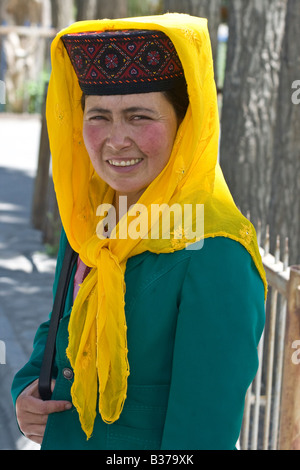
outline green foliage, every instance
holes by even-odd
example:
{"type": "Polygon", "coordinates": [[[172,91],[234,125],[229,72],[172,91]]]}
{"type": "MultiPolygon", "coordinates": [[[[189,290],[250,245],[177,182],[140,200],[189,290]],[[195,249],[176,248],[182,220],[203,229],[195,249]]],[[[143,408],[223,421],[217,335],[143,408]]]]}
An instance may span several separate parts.
{"type": "Polygon", "coordinates": [[[46,253],[48,256],[55,257],[57,256],[59,248],[60,234],[61,234],[62,226],[60,218],[56,219],[51,211],[47,211],[47,223],[51,228],[50,232],[51,234],[50,239],[45,241],[45,247],[46,253]]]}
{"type": "Polygon", "coordinates": [[[20,113],[24,112],[34,114],[32,113],[41,114],[44,97],[45,84],[49,81],[50,75],[49,71],[43,71],[40,76],[37,80],[28,80],[24,82],[24,84],[15,90],[15,94],[13,102],[9,102],[9,97],[7,97],[6,104],[1,107],[0,111],[15,112],[20,113]]]}
{"type": "Polygon", "coordinates": [[[150,15],[159,14],[162,12],[162,0],[128,0],[128,15],[131,16],[146,16],[150,15]]]}
{"type": "Polygon", "coordinates": [[[49,72],[43,71],[38,81],[31,81],[24,85],[24,98],[27,99],[27,113],[40,113],[42,108],[43,103],[44,95],[45,84],[49,81],[49,72]]]}

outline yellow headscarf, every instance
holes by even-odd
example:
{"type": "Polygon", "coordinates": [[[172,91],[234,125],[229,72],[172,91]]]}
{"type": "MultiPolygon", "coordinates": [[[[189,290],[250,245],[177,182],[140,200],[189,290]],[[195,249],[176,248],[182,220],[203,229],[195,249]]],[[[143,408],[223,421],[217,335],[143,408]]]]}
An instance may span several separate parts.
{"type": "MultiPolygon", "coordinates": [[[[206,20],[179,14],[168,14],[159,16],[114,20],[77,22],[59,33],[52,44],[52,73],[49,85],[47,105],[47,120],[53,164],[53,176],[62,223],[70,243],[85,264],[93,268],[81,287],[74,303],[69,326],[69,343],[67,354],[74,369],[74,383],[72,387],[72,400],[78,411],[82,427],[88,438],[92,433],[95,416],[99,382],[99,411],[104,422],[111,423],[119,418],[125,401],[129,371],[124,301],[125,287],[124,276],[127,259],[147,250],[156,253],[171,252],[185,248],[186,234],[181,226],[171,226],[172,239],[130,238],[124,240],[117,237],[101,240],[95,232],[99,219],[96,215],[97,207],[104,203],[112,203],[114,192],[95,173],[84,145],[82,134],[83,115],[80,102],[82,93],[79,87],[77,78],[61,39],[62,35],[80,32],[131,29],[161,30],[172,40],[181,61],[187,82],[190,104],[185,118],[179,128],[171,156],[167,165],[142,195],[138,203],[150,208],[151,204],[204,204],[204,237],[228,237],[242,244],[250,253],[266,287],[266,281],[253,226],[237,209],[230,194],[217,161],[219,136],[219,119],[211,49],[206,20]]],[[[116,235],[125,217],[115,229],[116,235]]]]}

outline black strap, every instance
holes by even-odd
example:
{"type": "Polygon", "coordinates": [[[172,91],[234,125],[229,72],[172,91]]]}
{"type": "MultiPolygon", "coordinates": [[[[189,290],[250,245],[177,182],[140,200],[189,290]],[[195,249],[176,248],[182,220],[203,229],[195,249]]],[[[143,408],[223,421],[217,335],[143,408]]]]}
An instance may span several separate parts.
{"type": "Polygon", "coordinates": [[[51,387],[52,373],[56,348],[56,337],[60,320],[63,314],[64,310],[67,293],[72,272],[75,264],[77,260],[78,254],[74,252],[68,241],[67,244],[60,275],[52,312],[47,340],[40,372],[39,383],[39,391],[40,395],[43,400],[50,400],[52,395],[51,387]]]}

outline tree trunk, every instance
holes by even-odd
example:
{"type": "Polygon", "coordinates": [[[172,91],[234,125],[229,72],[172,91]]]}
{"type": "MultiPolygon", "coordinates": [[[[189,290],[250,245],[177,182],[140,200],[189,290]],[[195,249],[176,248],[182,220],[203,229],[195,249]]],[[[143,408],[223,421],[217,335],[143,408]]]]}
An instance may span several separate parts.
{"type": "Polygon", "coordinates": [[[280,55],[284,32],[286,8],[286,0],[253,0],[249,2],[242,0],[231,0],[229,4],[229,33],[227,62],[224,88],[222,118],[222,135],[220,149],[220,159],[223,172],[236,203],[244,214],[250,211],[251,219],[255,226],[260,219],[264,231],[270,202],[272,168],[274,148],[274,129],[276,118],[279,85],[280,55]]]}
{"type": "Polygon", "coordinates": [[[216,64],[217,53],[218,43],[218,28],[221,21],[221,0],[164,0],[164,11],[174,12],[181,13],[187,13],[191,15],[206,18],[208,19],[208,25],[212,47],[214,62],[216,64]]]}
{"type": "Polygon", "coordinates": [[[96,0],[76,0],[77,14],[77,21],[86,20],[91,20],[95,18],[96,16],[96,0]]]}
{"type": "Polygon", "coordinates": [[[74,20],[74,4],[73,0],[51,0],[52,18],[53,26],[59,30],[60,30],[70,25],[74,20]]]}
{"type": "Polygon", "coordinates": [[[103,0],[76,0],[77,12],[77,20],[95,19],[112,18],[120,18],[128,16],[128,0],[109,0],[111,1],[103,0]]]}
{"type": "Polygon", "coordinates": [[[96,12],[97,18],[101,19],[106,18],[123,18],[128,16],[128,0],[97,0],[97,5],[96,12]]]}
{"type": "Polygon", "coordinates": [[[271,249],[275,242],[275,235],[280,234],[283,242],[285,237],[289,237],[290,264],[300,264],[300,144],[300,58],[299,54],[300,32],[300,0],[288,0],[286,26],[281,58],[281,66],[279,95],[277,111],[277,119],[275,131],[274,162],[272,176],[272,189],[270,205],[270,217],[271,249]]]}

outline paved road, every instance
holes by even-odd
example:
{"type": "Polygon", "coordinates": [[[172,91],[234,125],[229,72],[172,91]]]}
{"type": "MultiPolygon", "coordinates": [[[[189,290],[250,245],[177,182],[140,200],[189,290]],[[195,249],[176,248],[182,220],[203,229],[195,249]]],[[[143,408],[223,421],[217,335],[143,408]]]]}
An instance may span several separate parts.
{"type": "Polygon", "coordinates": [[[5,344],[5,358],[0,358],[0,450],[25,449],[37,448],[21,435],[16,424],[15,415],[10,393],[11,382],[15,374],[27,361],[32,351],[32,343],[37,327],[48,318],[52,303],[52,287],[55,265],[55,260],[47,255],[43,246],[41,233],[33,229],[30,222],[33,187],[37,164],[40,127],[39,118],[30,116],[25,117],[11,116],[0,114],[0,341],[5,344]]]}

